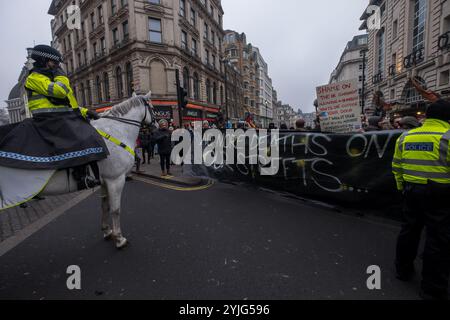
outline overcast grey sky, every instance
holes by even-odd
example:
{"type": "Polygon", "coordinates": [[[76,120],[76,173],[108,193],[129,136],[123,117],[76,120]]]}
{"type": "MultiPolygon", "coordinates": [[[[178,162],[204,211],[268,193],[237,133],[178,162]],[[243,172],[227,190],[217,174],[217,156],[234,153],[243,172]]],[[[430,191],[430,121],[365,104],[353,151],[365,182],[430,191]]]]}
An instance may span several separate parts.
{"type": "MultiPolygon", "coordinates": [[[[331,72],[335,67],[346,44],[353,36],[361,33],[358,29],[360,23],[359,18],[369,2],[365,0],[276,0],[221,0],[225,12],[224,28],[246,33],[248,41],[260,48],[262,54],[269,66],[269,72],[280,100],[306,112],[313,111],[312,103],[315,98],[315,87],[327,83],[331,72]]],[[[41,43],[49,43],[51,39],[50,22],[51,18],[47,13],[51,0],[16,0],[12,1],[0,0],[0,41],[2,48],[0,52],[0,106],[4,106],[11,88],[15,85],[26,56],[26,48],[41,43]]]]}

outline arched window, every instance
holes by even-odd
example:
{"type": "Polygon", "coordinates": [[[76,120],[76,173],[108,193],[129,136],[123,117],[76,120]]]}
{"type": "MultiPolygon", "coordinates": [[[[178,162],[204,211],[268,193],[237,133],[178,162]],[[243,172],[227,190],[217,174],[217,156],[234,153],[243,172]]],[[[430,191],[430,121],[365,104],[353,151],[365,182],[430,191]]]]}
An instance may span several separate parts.
{"type": "MultiPolygon", "coordinates": [[[[404,88],[402,97],[404,98],[404,103],[407,104],[411,104],[424,101],[422,95],[418,92],[414,86],[411,81],[408,81],[404,88]]],[[[426,89],[426,85],[425,81],[421,78],[420,77],[416,77],[416,81],[423,87],[426,89]]]]}
{"type": "Polygon", "coordinates": [[[220,86],[220,102],[223,106],[224,102],[224,95],[223,86],[220,86]]]}
{"type": "Polygon", "coordinates": [[[217,85],[215,81],[213,84],[213,103],[217,105],[217,85]]]}
{"type": "Polygon", "coordinates": [[[188,68],[185,67],[183,70],[183,88],[187,91],[188,95],[189,97],[190,95],[190,85],[189,72],[188,68]]]}
{"type": "Polygon", "coordinates": [[[117,96],[120,100],[121,97],[122,99],[124,95],[123,86],[122,71],[120,67],[117,67],[116,70],[116,82],[117,96]]]}
{"type": "Polygon", "coordinates": [[[80,87],[81,93],[82,102],[83,108],[86,104],[86,99],[85,88],[84,83],[81,83],[80,87]]]}
{"type": "Polygon", "coordinates": [[[88,80],[86,81],[87,93],[87,105],[92,105],[92,91],[90,83],[90,80],[88,80]]]}
{"type": "Polygon", "coordinates": [[[105,101],[110,101],[111,99],[110,93],[109,78],[108,73],[105,72],[103,75],[103,80],[105,95],[105,101]]]}
{"type": "Polygon", "coordinates": [[[194,99],[199,100],[200,98],[200,88],[199,77],[197,73],[194,73],[194,99]]]}
{"type": "Polygon", "coordinates": [[[96,79],[96,87],[98,103],[101,103],[103,100],[103,96],[102,92],[101,81],[100,76],[97,76],[96,79]]]}
{"type": "Polygon", "coordinates": [[[126,70],[127,86],[127,91],[128,97],[131,97],[134,91],[133,74],[132,66],[130,62],[128,62],[126,66],[126,70]]]}
{"type": "Polygon", "coordinates": [[[211,83],[209,79],[207,79],[206,82],[206,90],[207,102],[210,103],[211,103],[211,83]]]}

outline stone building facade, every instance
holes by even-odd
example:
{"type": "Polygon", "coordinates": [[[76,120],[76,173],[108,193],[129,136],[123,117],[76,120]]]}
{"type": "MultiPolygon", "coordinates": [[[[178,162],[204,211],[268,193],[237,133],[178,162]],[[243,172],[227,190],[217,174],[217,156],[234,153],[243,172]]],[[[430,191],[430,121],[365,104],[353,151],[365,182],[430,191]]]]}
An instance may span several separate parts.
{"type": "Polygon", "coordinates": [[[362,107],[363,98],[362,96],[366,78],[366,70],[366,53],[368,49],[367,45],[368,37],[367,35],[359,35],[354,37],[351,41],[349,41],[344,51],[336,68],[332,73],[330,77],[330,84],[338,82],[356,79],[358,82],[358,88],[361,99],[360,102],[362,107]]]}
{"type": "Polygon", "coordinates": [[[74,0],[53,0],[48,13],[54,16],[52,28],[54,46],[60,49],[64,55],[68,73],[80,104],[99,110],[117,103],[131,96],[133,92],[142,93],[152,92],[152,101],[159,116],[179,122],[177,103],[175,72],[179,70],[181,86],[188,90],[190,103],[183,114],[184,121],[203,120],[216,121],[218,113],[224,106],[224,80],[221,49],[223,36],[222,18],[224,14],[220,0],[74,0]],[[66,22],[70,20],[66,8],[73,3],[79,5],[81,12],[81,30],[70,30],[66,22]]]}
{"type": "Polygon", "coordinates": [[[226,59],[239,70],[242,76],[243,85],[244,101],[243,107],[245,111],[254,115],[255,122],[260,126],[267,127],[273,120],[272,95],[272,81],[268,73],[268,66],[261,54],[258,48],[247,42],[245,33],[240,34],[235,31],[225,30],[224,50],[226,59]]]}
{"type": "MultiPolygon", "coordinates": [[[[373,101],[374,92],[380,92],[384,100],[395,105],[387,114],[392,116],[407,115],[420,115],[425,111],[427,104],[412,85],[410,80],[413,76],[427,88],[439,93],[445,98],[450,97],[450,28],[450,0],[370,0],[369,5],[379,6],[381,15],[381,29],[375,30],[369,30],[367,78],[366,113],[371,114],[379,111],[373,101]]],[[[368,21],[369,15],[365,12],[360,19],[364,21],[360,29],[368,29],[368,21]]]]}
{"type": "Polygon", "coordinates": [[[13,87],[8,97],[8,100],[6,100],[9,117],[9,121],[11,124],[20,122],[24,120],[25,118],[30,117],[29,111],[26,107],[27,103],[27,94],[25,88],[25,82],[28,75],[28,67],[26,64],[22,69],[22,70],[18,79],[18,83],[13,87]]]}

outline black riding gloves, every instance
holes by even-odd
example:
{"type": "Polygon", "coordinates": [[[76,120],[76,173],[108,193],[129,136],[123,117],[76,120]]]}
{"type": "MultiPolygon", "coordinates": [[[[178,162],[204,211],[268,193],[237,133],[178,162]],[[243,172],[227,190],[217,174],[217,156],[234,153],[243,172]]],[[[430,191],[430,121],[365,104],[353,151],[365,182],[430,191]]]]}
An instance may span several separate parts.
{"type": "Polygon", "coordinates": [[[89,119],[96,120],[100,119],[100,117],[98,113],[94,111],[88,111],[86,114],[87,118],[89,119]]]}

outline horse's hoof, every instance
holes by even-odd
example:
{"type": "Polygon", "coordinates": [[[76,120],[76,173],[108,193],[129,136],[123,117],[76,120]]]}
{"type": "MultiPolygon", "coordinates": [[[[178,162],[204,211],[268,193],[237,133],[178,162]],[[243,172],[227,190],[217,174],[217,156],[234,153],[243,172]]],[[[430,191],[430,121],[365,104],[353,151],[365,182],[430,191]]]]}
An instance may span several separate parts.
{"type": "Polygon", "coordinates": [[[129,243],[127,239],[126,238],[122,238],[119,240],[117,240],[116,244],[116,248],[119,250],[123,249],[129,245],[129,243]]]}
{"type": "Polygon", "coordinates": [[[104,232],[103,237],[105,241],[109,241],[112,240],[113,236],[113,232],[114,231],[110,230],[106,232],[104,232]]]}

